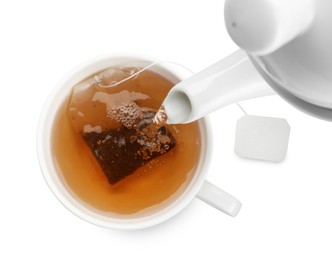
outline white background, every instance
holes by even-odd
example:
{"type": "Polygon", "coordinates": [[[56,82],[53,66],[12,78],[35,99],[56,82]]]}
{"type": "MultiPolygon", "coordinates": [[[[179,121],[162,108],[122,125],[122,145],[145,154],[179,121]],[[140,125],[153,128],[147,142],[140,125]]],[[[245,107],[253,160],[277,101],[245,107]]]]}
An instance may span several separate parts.
{"type": "Polygon", "coordinates": [[[0,175],[0,259],[34,259],[42,257],[46,259],[253,259],[332,259],[332,123],[324,122],[301,113],[276,96],[258,99],[241,103],[249,114],[283,117],[288,119],[292,129],[288,154],[284,163],[274,164],[240,159],[233,153],[235,122],[243,114],[235,104],[212,114],[215,140],[215,151],[208,179],[240,199],[244,205],[237,218],[228,217],[196,199],[180,214],[159,226],[142,231],[128,232],[103,229],[80,220],[61,205],[48,188],[39,169],[35,145],[38,118],[47,96],[64,74],[79,63],[98,55],[115,52],[135,52],[181,63],[197,72],[238,49],[226,33],[223,22],[223,0],[217,0],[155,0],[125,1],[102,0],[79,1],[69,0],[47,1],[7,1],[1,0],[0,5],[0,98],[0,175]]]}

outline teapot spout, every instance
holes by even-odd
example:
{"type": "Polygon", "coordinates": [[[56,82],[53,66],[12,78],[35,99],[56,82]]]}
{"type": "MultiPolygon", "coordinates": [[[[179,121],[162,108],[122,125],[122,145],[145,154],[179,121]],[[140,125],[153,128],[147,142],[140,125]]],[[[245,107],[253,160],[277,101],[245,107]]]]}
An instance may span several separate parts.
{"type": "Polygon", "coordinates": [[[164,108],[168,117],[168,123],[172,124],[185,123],[189,123],[203,117],[216,110],[227,105],[244,100],[262,96],[271,95],[275,93],[267,84],[254,67],[246,53],[241,50],[239,50],[229,56],[187,79],[174,86],[169,93],[163,103],[164,108]]]}

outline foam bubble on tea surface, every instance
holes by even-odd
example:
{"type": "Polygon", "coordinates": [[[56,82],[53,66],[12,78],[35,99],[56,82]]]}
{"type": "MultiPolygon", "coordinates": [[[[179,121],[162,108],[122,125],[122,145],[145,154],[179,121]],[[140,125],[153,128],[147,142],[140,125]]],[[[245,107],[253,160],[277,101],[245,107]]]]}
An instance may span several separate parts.
{"type": "Polygon", "coordinates": [[[290,127],[288,123],[285,119],[246,115],[238,120],[236,129],[235,148],[235,153],[241,157],[251,159],[276,162],[280,162],[285,158],[287,151],[290,131],[290,127]]]}

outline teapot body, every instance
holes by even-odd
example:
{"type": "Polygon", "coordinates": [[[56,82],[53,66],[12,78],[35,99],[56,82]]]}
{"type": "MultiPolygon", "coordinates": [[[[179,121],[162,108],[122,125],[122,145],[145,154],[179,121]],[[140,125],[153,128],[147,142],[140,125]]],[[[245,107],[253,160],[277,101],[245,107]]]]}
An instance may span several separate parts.
{"type": "Polygon", "coordinates": [[[231,37],[239,46],[245,50],[256,68],[263,77],[276,92],[298,108],[314,116],[332,121],[332,4],[331,0],[307,0],[303,2],[296,0],[264,0],[265,8],[258,4],[261,0],[251,0],[244,2],[240,0],[227,0],[225,6],[226,26],[231,37]],[[302,17],[305,22],[311,20],[305,27],[299,29],[291,22],[302,17]],[[267,34],[270,42],[266,46],[260,45],[260,38],[267,34]],[[241,6],[251,4],[249,10],[244,10],[241,6]],[[280,37],[287,31],[291,37],[280,37]],[[250,17],[254,15],[261,14],[260,18],[250,17]],[[274,25],[269,27],[265,26],[265,22],[274,25]],[[270,16],[264,16],[265,12],[270,12],[270,16]],[[252,22],[250,21],[259,19],[260,23],[252,22]],[[301,17],[297,17],[300,13],[301,17]],[[258,27],[262,27],[261,31],[258,27]]]}

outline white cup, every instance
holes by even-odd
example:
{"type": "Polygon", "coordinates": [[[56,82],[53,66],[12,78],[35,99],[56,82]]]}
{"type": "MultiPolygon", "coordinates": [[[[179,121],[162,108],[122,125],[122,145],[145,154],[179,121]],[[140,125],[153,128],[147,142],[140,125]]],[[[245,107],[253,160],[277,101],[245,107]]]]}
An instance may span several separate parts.
{"type": "MultiPolygon", "coordinates": [[[[183,209],[196,197],[202,200],[221,211],[231,216],[236,216],[241,207],[241,203],[237,199],[205,180],[209,167],[211,159],[213,142],[211,128],[208,118],[199,119],[199,123],[201,138],[201,147],[200,158],[194,174],[190,182],[180,195],[167,204],[153,210],[150,214],[127,216],[120,216],[116,214],[104,213],[86,204],[75,195],[66,184],[61,175],[58,171],[52,153],[51,144],[52,130],[55,118],[60,107],[71,92],[73,86],[87,77],[95,73],[112,66],[129,64],[141,67],[145,67],[157,61],[158,60],[149,57],[124,54],[126,55],[110,55],[98,57],[82,64],[67,74],[54,90],[47,101],[40,117],[37,140],[37,148],[40,166],[47,184],[58,199],[66,208],[79,217],[93,224],[104,227],[128,230],[147,228],[163,222],[174,216],[183,209]]],[[[149,69],[154,71],[176,83],[184,79],[183,69],[181,70],[179,66],[171,66],[167,63],[158,63],[149,69]]]]}

